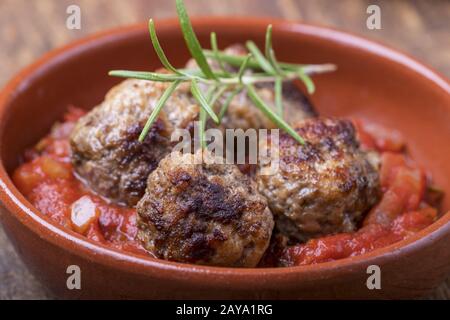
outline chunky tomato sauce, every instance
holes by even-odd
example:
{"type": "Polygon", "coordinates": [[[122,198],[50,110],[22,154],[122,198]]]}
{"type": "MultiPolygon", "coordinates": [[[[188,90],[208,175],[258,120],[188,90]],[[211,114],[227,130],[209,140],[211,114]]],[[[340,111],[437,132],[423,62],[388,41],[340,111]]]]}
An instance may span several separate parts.
{"type": "Polygon", "coordinates": [[[85,113],[81,109],[70,108],[62,124],[56,124],[52,129],[50,134],[39,142],[33,149],[27,151],[24,157],[25,162],[14,172],[13,179],[19,189],[39,211],[65,227],[73,230],[92,240],[123,250],[139,253],[148,254],[135,239],[137,231],[135,209],[118,206],[111,203],[90,191],[75,176],[70,160],[70,154],[69,135],[77,119],[85,113]]]}
{"type": "MultiPolygon", "coordinates": [[[[424,171],[412,163],[403,153],[404,143],[400,136],[371,125],[364,125],[358,121],[354,121],[364,148],[381,152],[381,169],[380,176],[383,192],[382,200],[368,214],[359,230],[354,233],[333,235],[311,240],[303,244],[291,246],[279,246],[275,240],[262,262],[260,266],[281,266],[304,265],[330,261],[363,254],[399,241],[431,224],[437,217],[437,210],[425,201],[426,197],[427,181],[424,171]]],[[[135,209],[119,206],[111,203],[89,190],[74,174],[70,159],[69,135],[77,119],[84,114],[83,110],[72,107],[65,116],[64,122],[55,125],[50,134],[39,142],[36,146],[25,153],[23,164],[13,173],[13,180],[19,189],[40,212],[63,226],[83,235],[92,240],[129,252],[148,254],[135,239],[137,232],[135,209]]]]}

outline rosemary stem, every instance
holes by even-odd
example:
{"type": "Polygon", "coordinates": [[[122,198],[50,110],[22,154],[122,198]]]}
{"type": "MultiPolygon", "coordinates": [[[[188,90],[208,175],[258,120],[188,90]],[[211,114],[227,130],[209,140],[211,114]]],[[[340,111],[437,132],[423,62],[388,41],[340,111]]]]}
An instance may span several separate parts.
{"type": "MultiPolygon", "coordinates": [[[[307,74],[312,74],[330,72],[334,71],[337,69],[336,65],[330,63],[326,64],[309,64],[305,65],[297,64],[277,62],[281,68],[290,70],[295,71],[301,69],[307,74]]],[[[222,52],[218,52],[215,54],[210,50],[203,50],[206,57],[213,60],[220,59],[224,62],[236,67],[240,67],[243,62],[246,58],[245,54],[241,56],[236,55],[232,55],[226,54],[222,52]]],[[[253,58],[248,61],[247,67],[254,69],[261,69],[260,64],[253,58]]]]}
{"type": "MultiPolygon", "coordinates": [[[[251,75],[242,75],[242,77],[223,78],[219,80],[220,83],[228,85],[232,85],[243,84],[245,85],[259,83],[271,83],[276,81],[280,77],[275,75],[257,75],[259,76],[251,75]]],[[[296,72],[290,72],[285,74],[284,78],[282,78],[282,82],[291,81],[298,78],[298,71],[296,72]]],[[[204,83],[209,84],[217,83],[218,82],[213,80],[201,78],[197,80],[204,83]]]]}

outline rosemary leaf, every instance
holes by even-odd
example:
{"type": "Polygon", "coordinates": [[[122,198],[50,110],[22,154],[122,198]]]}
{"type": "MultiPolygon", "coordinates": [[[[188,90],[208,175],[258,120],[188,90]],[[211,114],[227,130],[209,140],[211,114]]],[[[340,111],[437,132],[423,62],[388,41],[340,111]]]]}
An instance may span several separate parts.
{"type": "MultiPolygon", "coordinates": [[[[201,145],[202,149],[205,149],[206,147],[205,130],[207,118],[207,114],[204,108],[200,108],[199,121],[199,138],[201,145]]],[[[214,85],[211,85],[206,94],[206,100],[212,107],[214,104],[210,102],[212,101],[214,93],[217,88],[217,84],[212,84],[214,85]]]]}
{"type": "Polygon", "coordinates": [[[207,116],[205,109],[201,108],[200,110],[199,121],[199,137],[201,148],[204,149],[206,148],[205,131],[206,122],[207,116]]]}
{"type": "Polygon", "coordinates": [[[198,40],[195,34],[184,4],[183,0],[176,0],[176,7],[182,32],[187,46],[191,54],[206,77],[210,79],[218,79],[214,73],[209,65],[198,40]]]}
{"type": "Polygon", "coordinates": [[[199,102],[200,106],[204,109],[213,120],[216,124],[219,124],[220,122],[217,116],[212,109],[208,103],[208,102],[201,92],[198,86],[197,80],[193,79],[191,82],[191,92],[195,99],[199,102]]]}
{"type": "Polygon", "coordinates": [[[282,119],[283,117],[283,106],[282,97],[283,99],[282,92],[282,87],[283,81],[281,77],[278,77],[275,81],[274,85],[275,99],[275,104],[278,114],[282,119]]]}
{"type": "MultiPolygon", "coordinates": [[[[206,149],[206,141],[205,130],[207,119],[207,114],[204,108],[200,108],[199,119],[199,136],[200,144],[202,149],[206,149]]],[[[207,92],[206,95],[206,100],[212,107],[214,104],[210,102],[212,101],[214,94],[217,88],[217,84],[214,84],[209,87],[207,92]]]]}
{"type": "Polygon", "coordinates": [[[214,54],[215,58],[219,65],[224,75],[229,76],[230,76],[230,74],[226,69],[224,64],[222,60],[220,59],[218,46],[217,41],[217,37],[215,32],[212,32],[210,36],[211,47],[214,54]]]}
{"type": "Polygon", "coordinates": [[[265,50],[265,54],[266,58],[270,63],[275,71],[275,73],[281,76],[284,73],[281,67],[278,63],[276,58],[275,55],[272,44],[272,24],[267,27],[266,35],[265,50]]]}
{"type": "Polygon", "coordinates": [[[265,55],[267,60],[271,59],[270,58],[270,52],[272,49],[272,26],[270,23],[267,28],[265,42],[265,55]]]}
{"type": "Polygon", "coordinates": [[[288,133],[290,135],[298,142],[303,145],[305,142],[303,138],[279,116],[271,110],[271,109],[258,95],[252,85],[247,85],[248,95],[249,97],[255,105],[257,107],[274,123],[281,129],[288,133]]]}
{"type": "Polygon", "coordinates": [[[245,70],[246,72],[247,66],[249,61],[252,56],[251,54],[248,54],[240,67],[238,74],[239,83],[242,84],[242,78],[244,74],[245,70]]]}
{"type": "Polygon", "coordinates": [[[153,124],[157,118],[160,112],[174,91],[178,86],[178,85],[182,82],[178,80],[174,82],[164,91],[164,92],[161,97],[158,101],[155,107],[147,121],[139,137],[139,142],[143,142],[153,124]]]}
{"type": "Polygon", "coordinates": [[[307,89],[308,94],[313,94],[315,91],[315,86],[311,78],[304,72],[300,70],[298,73],[299,78],[300,78],[305,85],[307,89]]]}
{"type": "Polygon", "coordinates": [[[270,63],[264,56],[253,41],[247,41],[246,45],[251,54],[252,54],[258,63],[261,69],[268,73],[269,74],[275,74],[275,71],[270,63]]]}
{"type": "Polygon", "coordinates": [[[160,82],[186,81],[190,79],[185,76],[173,74],[158,73],[152,72],[131,71],[121,70],[114,70],[107,73],[111,76],[126,78],[131,78],[145,80],[160,82]]]}
{"type": "Polygon", "coordinates": [[[152,43],[155,50],[162,64],[167,70],[171,71],[176,74],[181,75],[181,73],[175,68],[171,65],[166,56],[161,46],[157,36],[153,19],[149,19],[149,31],[152,43]]]}
{"type": "Polygon", "coordinates": [[[283,76],[284,74],[284,73],[275,56],[274,50],[272,48],[269,52],[269,60],[275,70],[278,75],[283,76]]]}

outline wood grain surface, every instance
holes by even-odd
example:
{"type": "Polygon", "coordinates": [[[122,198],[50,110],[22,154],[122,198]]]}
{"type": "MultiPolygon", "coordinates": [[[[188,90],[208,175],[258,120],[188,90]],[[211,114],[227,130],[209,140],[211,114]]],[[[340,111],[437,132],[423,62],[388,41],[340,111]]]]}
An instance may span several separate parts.
{"type": "MultiPolygon", "coordinates": [[[[376,40],[408,53],[436,69],[446,77],[450,77],[450,1],[441,0],[418,1],[332,0],[185,0],[191,15],[263,16],[296,20],[320,25],[331,26],[376,40]],[[382,30],[369,30],[366,26],[367,15],[366,10],[371,3],[381,7],[382,30]]],[[[92,33],[116,26],[145,21],[150,17],[162,18],[173,16],[175,12],[174,1],[170,0],[0,0],[0,86],[3,86],[12,75],[47,51],[92,33]],[[67,7],[74,4],[81,8],[82,30],[70,30],[66,29],[67,7]]],[[[32,276],[17,256],[0,226],[0,299],[47,299],[53,297],[32,276]]],[[[450,299],[450,277],[428,298],[437,299],[450,299]]]]}

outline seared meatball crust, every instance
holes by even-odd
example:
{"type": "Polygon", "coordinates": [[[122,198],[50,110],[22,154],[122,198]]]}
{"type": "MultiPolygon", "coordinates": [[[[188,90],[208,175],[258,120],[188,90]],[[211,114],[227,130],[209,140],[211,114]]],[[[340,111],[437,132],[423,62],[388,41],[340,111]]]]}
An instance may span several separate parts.
{"type": "Polygon", "coordinates": [[[143,143],[139,142],[138,138],[149,116],[168,84],[141,80],[134,80],[130,79],[123,82],[110,90],[102,103],[79,120],[71,135],[72,162],[79,177],[87,183],[93,190],[112,201],[134,206],[144,193],[148,174],[155,169],[161,159],[171,151],[171,134],[177,129],[188,128],[197,117],[199,109],[189,92],[189,86],[180,86],[170,98],[143,143]]]}
{"type": "Polygon", "coordinates": [[[221,164],[193,164],[194,155],[174,152],[163,159],[156,170],[151,173],[148,178],[146,193],[137,206],[139,232],[137,237],[143,244],[145,248],[159,257],[168,260],[206,265],[238,267],[255,267],[268,247],[274,223],[273,218],[266,201],[257,191],[255,183],[241,173],[236,166],[221,164]]]}
{"type": "Polygon", "coordinates": [[[359,148],[359,143],[355,136],[355,129],[352,123],[346,120],[324,119],[312,119],[298,123],[294,128],[307,142],[302,146],[285,133],[280,134],[279,145],[272,146],[272,152],[279,152],[279,169],[272,175],[263,175],[263,171],[268,164],[261,163],[257,171],[257,182],[259,191],[267,198],[271,209],[276,218],[277,229],[282,233],[297,241],[303,241],[311,237],[337,233],[354,231],[363,216],[379,199],[380,189],[378,172],[370,163],[366,153],[359,148]]]}

